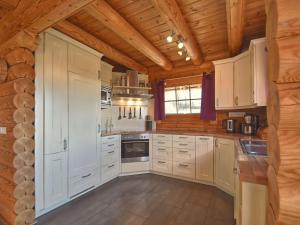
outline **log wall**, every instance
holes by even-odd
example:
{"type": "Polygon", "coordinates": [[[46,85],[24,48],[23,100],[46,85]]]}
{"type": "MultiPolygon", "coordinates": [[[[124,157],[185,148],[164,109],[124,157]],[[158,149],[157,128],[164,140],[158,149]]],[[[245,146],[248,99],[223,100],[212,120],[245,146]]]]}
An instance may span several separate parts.
{"type": "Polygon", "coordinates": [[[17,46],[11,50],[0,59],[1,72],[0,75],[0,127],[6,127],[6,134],[0,134],[0,223],[7,225],[30,225],[34,223],[35,217],[34,204],[35,206],[34,187],[34,122],[35,118],[34,113],[34,57],[32,50],[17,46]]]}
{"type": "Polygon", "coordinates": [[[268,225],[293,225],[300,224],[300,115],[300,17],[300,0],[266,0],[267,26],[267,43],[269,54],[269,90],[268,109],[269,131],[269,154],[270,156],[268,169],[269,191],[267,218],[268,225]]]}

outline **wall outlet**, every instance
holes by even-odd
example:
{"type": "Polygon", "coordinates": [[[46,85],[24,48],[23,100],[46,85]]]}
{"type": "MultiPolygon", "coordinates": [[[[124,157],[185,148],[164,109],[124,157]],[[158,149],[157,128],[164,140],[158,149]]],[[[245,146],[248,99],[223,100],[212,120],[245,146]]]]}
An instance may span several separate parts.
{"type": "Polygon", "coordinates": [[[6,127],[0,127],[0,134],[7,134],[7,131],[6,127]]]}

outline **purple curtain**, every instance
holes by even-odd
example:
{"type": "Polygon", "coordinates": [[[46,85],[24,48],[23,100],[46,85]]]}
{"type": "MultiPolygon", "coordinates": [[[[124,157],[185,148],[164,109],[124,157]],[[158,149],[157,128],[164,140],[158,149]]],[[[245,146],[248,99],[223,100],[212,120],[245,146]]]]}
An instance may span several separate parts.
{"type": "Polygon", "coordinates": [[[154,86],[154,116],[155,121],[161,120],[165,119],[165,104],[164,99],[165,101],[164,90],[164,82],[165,81],[161,80],[157,82],[156,82],[154,86]]]}
{"type": "Polygon", "coordinates": [[[202,80],[202,92],[201,111],[201,119],[204,120],[216,120],[215,101],[215,75],[213,74],[204,74],[202,80]]]}

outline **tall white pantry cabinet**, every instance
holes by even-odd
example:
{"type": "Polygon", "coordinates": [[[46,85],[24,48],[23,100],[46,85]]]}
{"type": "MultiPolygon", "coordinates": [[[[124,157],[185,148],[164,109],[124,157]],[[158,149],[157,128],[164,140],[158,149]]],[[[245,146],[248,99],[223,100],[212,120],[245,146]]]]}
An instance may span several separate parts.
{"type": "Polygon", "coordinates": [[[99,78],[102,53],[101,54],[64,35],[54,30],[50,29],[41,35],[41,42],[36,52],[36,153],[36,216],[41,215],[51,210],[96,186],[100,185],[100,169],[101,163],[99,155],[101,151],[99,150],[101,142],[99,125],[100,123],[100,96],[101,84],[99,78]]]}

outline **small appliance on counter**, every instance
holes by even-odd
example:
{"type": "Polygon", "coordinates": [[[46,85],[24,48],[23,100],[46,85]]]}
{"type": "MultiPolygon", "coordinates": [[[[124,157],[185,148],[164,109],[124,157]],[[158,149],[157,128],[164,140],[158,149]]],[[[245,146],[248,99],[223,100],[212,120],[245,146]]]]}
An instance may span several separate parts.
{"type": "Polygon", "coordinates": [[[251,114],[245,114],[244,119],[244,123],[242,123],[240,124],[241,130],[242,133],[246,135],[255,135],[259,127],[259,116],[251,114]]]}
{"type": "Polygon", "coordinates": [[[150,116],[148,114],[145,118],[145,127],[146,131],[152,131],[153,125],[153,123],[150,116]]]}
{"type": "Polygon", "coordinates": [[[225,119],[227,120],[223,120],[222,123],[222,128],[226,130],[226,132],[231,133],[233,133],[237,131],[236,122],[236,120],[232,119],[225,119]]]}

